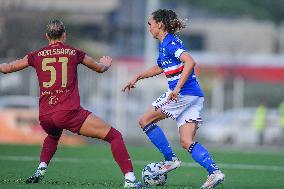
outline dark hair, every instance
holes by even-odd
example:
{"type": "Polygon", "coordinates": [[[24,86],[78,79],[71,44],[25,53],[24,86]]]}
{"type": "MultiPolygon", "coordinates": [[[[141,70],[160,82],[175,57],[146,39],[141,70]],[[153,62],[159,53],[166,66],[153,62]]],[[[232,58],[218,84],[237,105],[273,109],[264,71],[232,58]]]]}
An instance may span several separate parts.
{"type": "Polygon", "coordinates": [[[46,30],[47,35],[52,39],[59,39],[65,31],[65,27],[63,22],[61,20],[57,19],[54,19],[50,21],[49,22],[46,27],[47,27],[46,30]]]}
{"type": "Polygon", "coordinates": [[[174,34],[186,26],[182,19],[181,20],[177,18],[177,14],[174,11],[165,9],[158,9],[152,13],[153,17],[153,19],[157,22],[162,22],[165,26],[165,30],[170,33],[174,34]]]}

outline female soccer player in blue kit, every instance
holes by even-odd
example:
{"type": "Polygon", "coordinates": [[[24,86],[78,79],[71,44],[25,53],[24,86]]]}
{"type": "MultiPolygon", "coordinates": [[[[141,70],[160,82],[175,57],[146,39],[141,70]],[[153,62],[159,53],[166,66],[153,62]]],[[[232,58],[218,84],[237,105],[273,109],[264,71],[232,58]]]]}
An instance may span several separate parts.
{"type": "Polygon", "coordinates": [[[153,37],[159,40],[159,54],[156,65],[147,70],[137,74],[133,79],[129,81],[122,91],[130,91],[139,80],[146,78],[155,76],[164,72],[168,82],[169,90],[157,99],[148,110],[140,119],[139,124],[151,141],[160,151],[164,155],[165,160],[162,164],[162,169],[155,174],[163,174],[180,167],[181,162],[176,156],[170,146],[161,128],[155,124],[159,121],[169,117],[177,121],[177,126],[179,130],[181,146],[189,152],[194,160],[208,171],[208,178],[202,186],[202,188],[213,188],[222,182],[225,176],[220,170],[211,157],[208,151],[199,143],[194,140],[195,135],[201,121],[200,112],[203,108],[204,96],[202,91],[198,83],[194,70],[195,62],[191,56],[186,50],[180,39],[176,36],[176,32],[185,27],[182,21],[178,19],[176,13],[171,10],[159,9],[152,13],[148,20],[148,24],[149,30],[153,37]]]}

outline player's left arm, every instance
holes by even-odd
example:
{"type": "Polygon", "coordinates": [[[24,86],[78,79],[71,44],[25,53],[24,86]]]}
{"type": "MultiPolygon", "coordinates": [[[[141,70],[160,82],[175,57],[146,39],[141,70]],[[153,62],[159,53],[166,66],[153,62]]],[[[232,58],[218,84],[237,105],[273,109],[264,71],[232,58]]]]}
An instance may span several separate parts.
{"type": "Polygon", "coordinates": [[[29,65],[28,60],[28,56],[25,56],[24,58],[16,60],[13,61],[8,63],[4,63],[0,64],[0,72],[5,74],[14,72],[19,71],[28,67],[29,65]]]}
{"type": "Polygon", "coordinates": [[[86,54],[82,62],[82,63],[89,68],[99,73],[102,73],[108,70],[110,67],[112,63],[112,58],[108,56],[102,56],[104,57],[100,58],[100,62],[99,63],[97,62],[91,57],[87,55],[86,54]]]}
{"type": "Polygon", "coordinates": [[[174,90],[170,95],[168,99],[169,100],[176,100],[178,99],[178,95],[181,89],[187,80],[189,76],[192,72],[196,63],[189,53],[185,51],[180,55],[180,60],[184,63],[184,67],[179,80],[174,90]]]}

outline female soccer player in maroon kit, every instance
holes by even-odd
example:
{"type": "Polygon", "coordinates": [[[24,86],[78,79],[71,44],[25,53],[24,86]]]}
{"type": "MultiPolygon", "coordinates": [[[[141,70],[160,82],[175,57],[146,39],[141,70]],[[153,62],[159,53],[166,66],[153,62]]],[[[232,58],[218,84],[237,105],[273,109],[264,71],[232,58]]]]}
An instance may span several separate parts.
{"type": "Polygon", "coordinates": [[[5,73],[15,72],[31,66],[36,70],[40,89],[39,110],[39,116],[40,124],[45,132],[49,135],[44,140],[40,157],[40,163],[36,172],[26,180],[26,183],[37,183],[43,178],[51,159],[57,150],[58,142],[61,136],[63,129],[85,136],[101,139],[110,143],[112,153],[114,158],[125,177],[125,188],[141,188],[144,186],[135,177],[131,160],[123,140],[121,133],[87,110],[83,109],[80,105],[80,98],[78,89],[77,66],[81,63],[90,69],[99,73],[107,71],[111,65],[112,59],[106,55],[101,58],[99,63],[82,51],[71,46],[64,44],[66,37],[65,27],[62,21],[56,19],[50,21],[47,26],[46,38],[49,44],[41,49],[37,51],[28,54],[24,58],[7,63],[0,64],[0,72],[5,73]]]}

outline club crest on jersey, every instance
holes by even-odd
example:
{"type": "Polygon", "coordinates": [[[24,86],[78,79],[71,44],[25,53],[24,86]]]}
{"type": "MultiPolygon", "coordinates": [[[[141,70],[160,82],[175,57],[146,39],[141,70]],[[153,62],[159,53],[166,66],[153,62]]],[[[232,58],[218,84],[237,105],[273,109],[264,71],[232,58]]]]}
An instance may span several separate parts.
{"type": "Polygon", "coordinates": [[[57,104],[57,103],[59,99],[60,98],[58,98],[55,96],[50,96],[49,99],[49,105],[53,105],[57,104]]]}

